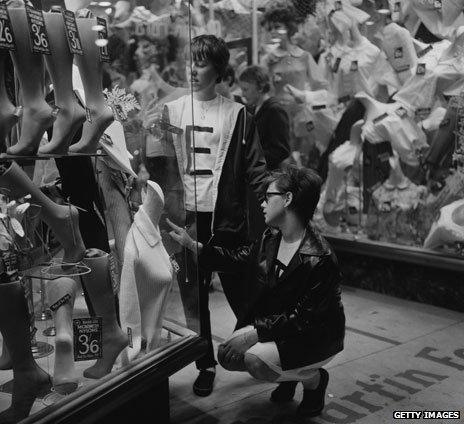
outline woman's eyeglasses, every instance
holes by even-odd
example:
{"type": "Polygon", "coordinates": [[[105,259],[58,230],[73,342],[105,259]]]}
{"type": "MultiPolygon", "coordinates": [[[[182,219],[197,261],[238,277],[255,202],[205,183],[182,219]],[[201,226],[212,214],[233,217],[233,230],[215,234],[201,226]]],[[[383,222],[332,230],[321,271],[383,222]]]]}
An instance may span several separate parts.
{"type": "Polygon", "coordinates": [[[283,195],[286,193],[280,192],[267,192],[266,191],[265,196],[267,203],[271,197],[277,195],[283,195]]]}

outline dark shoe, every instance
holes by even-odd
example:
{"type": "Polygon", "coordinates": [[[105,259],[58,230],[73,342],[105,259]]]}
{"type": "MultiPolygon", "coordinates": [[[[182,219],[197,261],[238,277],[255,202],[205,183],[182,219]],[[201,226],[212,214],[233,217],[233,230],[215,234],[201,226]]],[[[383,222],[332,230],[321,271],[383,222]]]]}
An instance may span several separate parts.
{"type": "Polygon", "coordinates": [[[193,385],[193,391],[197,396],[206,397],[212,393],[215,376],[215,372],[207,370],[200,370],[199,374],[193,385]]]}
{"type": "Polygon", "coordinates": [[[278,387],[272,391],[270,399],[272,402],[279,403],[288,402],[293,399],[298,382],[283,382],[278,385],[278,387]]]}
{"type": "Polygon", "coordinates": [[[321,376],[319,384],[317,388],[313,390],[304,390],[303,399],[298,407],[297,411],[297,415],[299,418],[314,417],[320,415],[324,407],[325,403],[325,394],[329,379],[329,373],[324,369],[320,367],[320,374],[321,376]]]}

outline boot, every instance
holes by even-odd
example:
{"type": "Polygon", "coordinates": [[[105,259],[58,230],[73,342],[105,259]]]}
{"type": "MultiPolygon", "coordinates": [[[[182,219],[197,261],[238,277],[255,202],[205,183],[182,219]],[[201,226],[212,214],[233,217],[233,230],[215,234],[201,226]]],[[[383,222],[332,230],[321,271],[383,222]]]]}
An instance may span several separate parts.
{"type": "Polygon", "coordinates": [[[49,303],[54,315],[54,325],[56,329],[55,344],[55,357],[53,381],[53,386],[56,392],[63,395],[69,394],[75,391],[78,386],[78,380],[76,376],[73,352],[73,326],[72,317],[77,285],[73,279],[67,277],[63,277],[48,282],[47,287],[49,303]],[[54,308],[54,304],[62,299],[67,301],[56,309],[54,308]]]}
{"type": "Polygon", "coordinates": [[[117,357],[120,353],[128,344],[128,340],[127,336],[118,325],[115,304],[115,299],[112,287],[109,271],[109,254],[98,249],[88,249],[83,262],[91,269],[91,273],[83,276],[82,280],[87,291],[96,316],[102,318],[103,328],[103,358],[97,360],[93,366],[85,370],[83,376],[89,378],[98,379],[110,373],[117,357]]]}
{"type": "Polygon", "coordinates": [[[76,62],[79,69],[84,88],[85,98],[85,102],[87,110],[87,119],[84,123],[82,131],[82,136],[78,143],[72,145],[69,149],[69,153],[80,154],[92,154],[96,152],[99,140],[106,129],[114,120],[112,110],[107,106],[105,98],[103,94],[102,77],[103,73],[100,57],[100,48],[94,43],[97,39],[97,34],[92,28],[97,23],[95,18],[76,18],[77,25],[81,39],[84,56],[76,56],[76,62]]]}
{"type": "Polygon", "coordinates": [[[0,177],[0,187],[9,189],[10,198],[14,199],[30,194],[33,203],[41,206],[41,218],[52,230],[64,249],[63,263],[76,263],[81,260],[85,252],[85,248],[79,230],[78,212],[76,208],[56,204],[47,197],[40,189],[35,186],[25,172],[13,161],[10,167],[0,177]]]}
{"type": "Polygon", "coordinates": [[[16,43],[16,50],[10,52],[20,84],[22,103],[24,106],[22,117],[20,136],[18,143],[8,148],[7,153],[12,155],[25,156],[31,156],[36,154],[42,137],[47,129],[53,124],[54,118],[53,112],[49,105],[45,102],[44,83],[44,67],[42,55],[31,52],[29,29],[25,8],[8,8],[16,43]]]}
{"type": "Polygon", "coordinates": [[[325,394],[329,379],[329,375],[326,369],[320,368],[320,381],[317,388],[313,390],[304,390],[303,395],[303,399],[297,409],[297,416],[301,418],[314,417],[320,415],[325,405],[325,394]]]}
{"type": "Polygon", "coordinates": [[[11,102],[8,96],[5,83],[5,66],[8,59],[8,53],[5,51],[0,51],[0,154],[6,151],[5,140],[11,129],[18,121],[22,108],[16,108],[11,102]]]}
{"type": "Polygon", "coordinates": [[[12,360],[14,381],[11,406],[0,414],[0,423],[15,423],[27,417],[36,398],[43,396],[49,392],[51,388],[50,376],[35,363],[31,350],[31,341],[29,314],[23,288],[20,283],[0,284],[0,330],[8,347],[12,360]]]}
{"type": "Polygon", "coordinates": [[[270,400],[275,403],[282,403],[291,401],[293,399],[298,382],[294,381],[288,382],[283,382],[279,384],[277,388],[272,391],[270,400]]]}
{"type": "Polygon", "coordinates": [[[46,26],[52,54],[45,56],[46,65],[53,84],[54,89],[55,105],[60,108],[55,123],[54,121],[52,138],[49,143],[40,147],[39,152],[40,155],[63,155],[67,154],[69,145],[72,141],[74,136],[82,124],[85,120],[85,114],[83,109],[78,103],[73,90],[72,77],[72,72],[73,56],[69,50],[65,30],[63,17],[59,9],[57,13],[44,13],[44,18],[46,26]]]}

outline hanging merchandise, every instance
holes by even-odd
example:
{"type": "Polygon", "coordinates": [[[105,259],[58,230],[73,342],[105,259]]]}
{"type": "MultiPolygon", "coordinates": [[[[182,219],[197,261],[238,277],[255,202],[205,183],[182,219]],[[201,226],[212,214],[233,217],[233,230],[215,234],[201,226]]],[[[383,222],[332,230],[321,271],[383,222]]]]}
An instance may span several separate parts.
{"type": "Polygon", "coordinates": [[[373,96],[377,95],[380,86],[386,86],[391,93],[400,88],[400,83],[393,69],[386,59],[385,54],[359,33],[356,25],[341,12],[334,12],[329,19],[334,39],[333,44],[321,55],[320,62],[325,77],[329,82],[331,92],[341,101],[346,102],[360,91],[364,91],[373,96]]]}
{"type": "Polygon", "coordinates": [[[390,170],[388,179],[373,191],[366,224],[366,232],[368,237],[375,240],[397,243],[414,246],[420,243],[420,236],[417,234],[416,223],[418,216],[419,205],[424,202],[429,190],[424,186],[419,186],[411,182],[402,172],[398,156],[395,152],[389,159],[390,170]]]}
{"type": "Polygon", "coordinates": [[[453,31],[464,24],[464,16],[462,12],[464,5],[464,0],[409,0],[411,7],[428,30],[437,37],[441,39],[448,38],[452,35],[453,31]]]}

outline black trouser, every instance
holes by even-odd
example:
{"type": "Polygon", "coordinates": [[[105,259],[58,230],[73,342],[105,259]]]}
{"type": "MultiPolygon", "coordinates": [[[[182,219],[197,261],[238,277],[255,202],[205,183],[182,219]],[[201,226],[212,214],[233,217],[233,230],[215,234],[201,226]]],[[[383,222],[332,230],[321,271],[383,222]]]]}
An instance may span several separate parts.
{"type": "MultiPolygon", "coordinates": [[[[198,265],[194,253],[189,250],[185,249],[175,257],[180,267],[177,277],[180,293],[188,328],[198,333],[208,341],[208,348],[206,354],[196,361],[196,365],[198,369],[205,369],[216,365],[212,341],[211,324],[210,318],[208,288],[205,282],[205,274],[198,265]]],[[[212,213],[204,212],[195,213],[187,210],[186,221],[186,227],[192,235],[201,243],[206,243],[211,236],[211,225],[212,213]]]]}
{"type": "MultiPolygon", "coordinates": [[[[198,333],[208,341],[208,349],[205,355],[196,361],[197,368],[201,370],[212,367],[216,364],[213,347],[209,306],[209,288],[207,283],[208,275],[197,263],[193,253],[189,250],[185,250],[176,256],[180,268],[177,277],[181,298],[188,327],[198,333]]],[[[228,274],[218,273],[225,295],[235,315],[239,316],[241,307],[246,300],[246,292],[239,283],[244,280],[244,276],[240,274],[228,274]]],[[[211,236],[211,225],[212,213],[206,212],[196,212],[187,211],[186,220],[186,226],[199,242],[207,243],[211,236]]]]}

